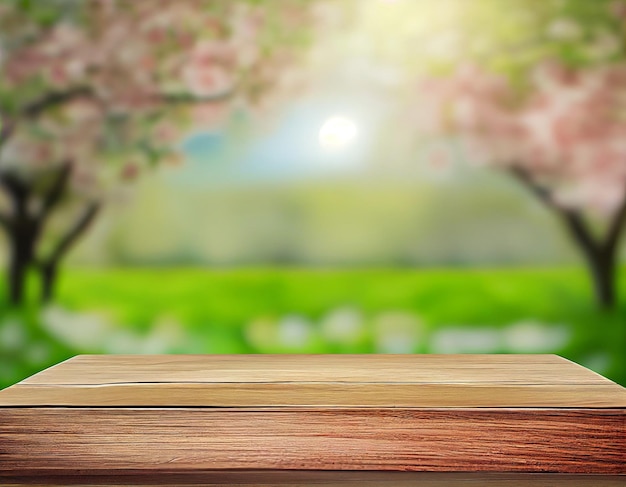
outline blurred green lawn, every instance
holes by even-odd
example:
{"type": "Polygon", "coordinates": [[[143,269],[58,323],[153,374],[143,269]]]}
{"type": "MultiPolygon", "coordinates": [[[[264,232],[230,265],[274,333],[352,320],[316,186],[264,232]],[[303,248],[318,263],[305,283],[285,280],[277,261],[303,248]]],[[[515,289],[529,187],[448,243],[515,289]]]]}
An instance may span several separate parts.
{"type": "Polygon", "coordinates": [[[595,310],[586,275],[582,269],[496,269],[412,270],[408,269],[342,270],[260,268],[235,270],[173,269],[169,268],[71,269],[61,276],[58,303],[42,311],[32,309],[18,317],[29,332],[16,341],[16,316],[6,315],[4,335],[14,340],[0,350],[7,366],[0,379],[5,385],[73,353],[359,353],[402,352],[425,353],[559,353],[626,385],[626,268],[620,274],[622,294],[620,309],[610,313],[595,310]],[[7,319],[14,331],[7,332],[7,319]]]}

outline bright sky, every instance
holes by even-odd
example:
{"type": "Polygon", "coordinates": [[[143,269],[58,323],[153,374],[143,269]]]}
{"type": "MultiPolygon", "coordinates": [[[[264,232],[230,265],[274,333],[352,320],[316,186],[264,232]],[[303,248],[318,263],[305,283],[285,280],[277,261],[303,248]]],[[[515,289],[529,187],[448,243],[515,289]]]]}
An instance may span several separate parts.
{"type": "Polygon", "coordinates": [[[355,121],[348,117],[335,115],[327,119],[322,125],[319,132],[319,141],[320,145],[323,149],[333,151],[345,149],[353,143],[358,134],[358,129],[355,121]]]}
{"type": "Polygon", "coordinates": [[[184,146],[189,158],[188,165],[178,169],[179,175],[172,175],[179,181],[192,184],[203,184],[221,181],[276,181],[325,178],[350,175],[362,172],[366,169],[367,159],[375,126],[380,114],[380,109],[371,99],[347,100],[332,98],[312,98],[294,103],[286,112],[277,124],[266,133],[243,146],[239,137],[235,134],[229,137],[217,134],[200,134],[191,138],[184,146]]]}

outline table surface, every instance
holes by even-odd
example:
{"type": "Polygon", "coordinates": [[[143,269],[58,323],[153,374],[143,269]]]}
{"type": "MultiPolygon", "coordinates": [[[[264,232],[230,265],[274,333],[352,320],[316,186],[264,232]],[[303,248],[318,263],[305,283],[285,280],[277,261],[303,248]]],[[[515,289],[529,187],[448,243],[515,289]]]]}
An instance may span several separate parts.
{"type": "MultiPolygon", "coordinates": [[[[163,480],[163,475],[215,471],[375,471],[456,472],[525,474],[538,473],[626,475],[626,389],[603,377],[555,355],[235,355],[125,356],[83,355],[65,361],[0,392],[0,476],[31,476],[91,474],[101,479],[130,473],[163,480]]],[[[448,484],[440,477],[431,477],[432,485],[470,485],[458,478],[448,484]]],[[[286,484],[309,485],[313,480],[288,478],[286,484]]],[[[522,477],[515,477],[510,485],[528,485],[522,477]]],[[[330,486],[338,477],[324,477],[330,486]]]]}
{"type": "Polygon", "coordinates": [[[163,355],[139,356],[81,355],[52,367],[0,392],[0,406],[194,406],[217,407],[298,406],[325,407],[498,407],[626,408],[626,389],[587,369],[555,355],[504,355],[163,355]]]}

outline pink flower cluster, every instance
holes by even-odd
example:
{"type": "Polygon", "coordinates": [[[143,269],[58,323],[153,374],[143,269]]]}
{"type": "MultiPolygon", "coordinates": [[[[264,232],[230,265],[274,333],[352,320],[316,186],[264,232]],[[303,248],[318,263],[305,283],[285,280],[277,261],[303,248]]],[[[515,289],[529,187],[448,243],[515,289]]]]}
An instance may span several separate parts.
{"type": "Polygon", "coordinates": [[[568,207],[590,208],[609,214],[621,204],[626,194],[626,64],[596,66],[575,70],[556,62],[545,62],[536,67],[527,86],[515,89],[505,78],[471,66],[464,66],[448,78],[427,80],[419,87],[423,96],[422,129],[440,135],[454,135],[461,139],[471,160],[493,166],[519,169],[549,192],[555,203],[568,207]]]}
{"type": "Polygon", "coordinates": [[[0,167],[13,167],[25,174],[69,160],[74,161],[75,187],[88,192],[109,176],[102,177],[102,161],[120,161],[115,170],[123,181],[135,178],[141,165],[133,154],[123,155],[120,150],[132,150],[146,142],[164,150],[173,147],[191,124],[217,125],[228,113],[226,96],[238,88],[238,78],[243,71],[253,69],[263,61],[259,42],[264,20],[262,10],[241,2],[223,2],[212,0],[153,0],[142,2],[123,0],[92,0],[69,5],[67,12],[61,9],[56,23],[44,27],[19,11],[18,4],[3,7],[0,22],[0,100],[10,98],[17,111],[0,113],[7,121],[13,116],[19,127],[0,149],[0,167]],[[64,102],[51,102],[51,108],[32,118],[18,111],[31,103],[69,93],[64,102]]]}

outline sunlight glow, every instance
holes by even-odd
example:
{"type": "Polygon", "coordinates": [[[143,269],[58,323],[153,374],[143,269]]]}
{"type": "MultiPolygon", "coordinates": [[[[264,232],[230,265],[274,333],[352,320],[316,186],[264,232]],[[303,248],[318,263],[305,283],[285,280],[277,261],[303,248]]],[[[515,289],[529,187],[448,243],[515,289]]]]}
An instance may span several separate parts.
{"type": "Polygon", "coordinates": [[[357,134],[357,126],[351,119],[340,116],[334,116],[325,121],[319,132],[319,142],[322,148],[332,150],[340,149],[345,147],[353,141],[357,134]]]}

